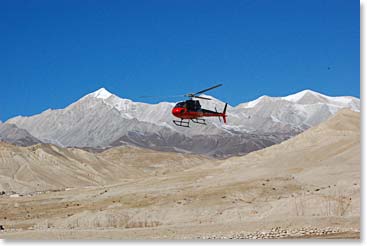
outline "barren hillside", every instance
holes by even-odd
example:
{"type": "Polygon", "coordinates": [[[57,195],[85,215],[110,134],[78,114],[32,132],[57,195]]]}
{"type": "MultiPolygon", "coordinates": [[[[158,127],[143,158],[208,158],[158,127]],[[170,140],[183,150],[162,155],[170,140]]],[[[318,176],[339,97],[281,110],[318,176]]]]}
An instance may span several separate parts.
{"type": "Polygon", "coordinates": [[[217,163],[209,159],[204,161],[197,157],[201,165],[189,165],[178,169],[178,162],[174,159],[165,160],[166,165],[174,167],[178,172],[161,173],[156,176],[146,173],[149,161],[159,159],[153,152],[140,156],[139,162],[145,160],[147,164],[134,165],[134,160],[127,164],[121,153],[133,156],[142,155],[113,149],[95,156],[84,156],[97,162],[103,160],[113,165],[124,163],[123,168],[140,177],[123,183],[101,187],[75,189],[58,192],[52,192],[23,197],[2,196],[0,202],[1,210],[0,219],[6,230],[2,234],[2,238],[89,238],[202,238],[211,235],[218,237],[242,233],[246,234],[258,231],[269,231],[276,226],[290,231],[305,227],[321,228],[332,228],[332,231],[343,233],[355,233],[359,238],[360,202],[360,114],[347,110],[342,110],[329,120],[287,141],[241,157],[233,157],[217,163]]]}
{"type": "Polygon", "coordinates": [[[22,147],[0,142],[0,190],[9,193],[13,193],[26,194],[38,191],[57,190],[68,188],[73,188],[93,186],[101,186],[136,180],[143,177],[160,175],[183,170],[194,166],[198,166],[210,159],[201,156],[164,152],[160,152],[134,147],[128,147],[126,146],[113,148],[101,153],[93,153],[79,149],[73,148],[63,148],[49,144],[40,144],[27,147],[22,147]]]}

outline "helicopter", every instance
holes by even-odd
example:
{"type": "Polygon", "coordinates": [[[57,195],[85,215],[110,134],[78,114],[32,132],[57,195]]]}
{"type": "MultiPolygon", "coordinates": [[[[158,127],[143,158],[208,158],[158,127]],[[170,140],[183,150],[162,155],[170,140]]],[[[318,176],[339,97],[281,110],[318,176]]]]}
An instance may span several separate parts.
{"type": "MultiPolygon", "coordinates": [[[[173,122],[176,126],[185,127],[190,127],[190,121],[197,124],[206,125],[206,121],[203,117],[219,117],[219,121],[222,117],[225,124],[227,121],[226,115],[227,103],[226,103],[222,112],[217,112],[217,110],[214,111],[202,108],[199,100],[192,100],[195,98],[207,100],[211,100],[211,98],[204,97],[199,95],[207,91],[214,89],[223,85],[224,84],[219,84],[195,93],[190,93],[182,95],[168,96],[162,96],[165,97],[188,97],[189,100],[182,101],[177,103],[173,108],[171,112],[176,117],[181,120],[173,120],[173,122]]],[[[154,98],[158,96],[142,96],[139,98],[154,98]]],[[[162,97],[161,95],[157,97],[162,97]]]]}
{"type": "Polygon", "coordinates": [[[218,87],[222,86],[222,83],[208,88],[195,93],[189,93],[182,96],[189,97],[189,100],[183,101],[176,104],[172,110],[172,114],[181,120],[173,120],[173,122],[176,126],[185,127],[190,127],[190,120],[194,123],[199,124],[206,125],[206,120],[202,117],[216,117],[223,118],[224,123],[226,123],[226,115],[227,103],[225,104],[223,112],[217,112],[217,110],[214,111],[202,108],[200,104],[199,100],[192,100],[195,98],[207,100],[211,100],[210,98],[199,96],[198,95],[218,87]]]}
{"type": "Polygon", "coordinates": [[[224,123],[227,123],[227,117],[226,113],[227,107],[227,102],[225,105],[222,113],[215,111],[210,110],[201,108],[199,100],[193,100],[193,98],[197,98],[207,100],[211,100],[210,98],[199,96],[198,95],[223,85],[219,84],[198,92],[186,94],[183,96],[191,98],[190,99],[182,102],[177,103],[172,110],[173,115],[182,120],[173,120],[173,123],[177,126],[190,127],[190,121],[197,124],[206,125],[206,120],[201,118],[206,117],[218,117],[222,117],[224,123]]]}

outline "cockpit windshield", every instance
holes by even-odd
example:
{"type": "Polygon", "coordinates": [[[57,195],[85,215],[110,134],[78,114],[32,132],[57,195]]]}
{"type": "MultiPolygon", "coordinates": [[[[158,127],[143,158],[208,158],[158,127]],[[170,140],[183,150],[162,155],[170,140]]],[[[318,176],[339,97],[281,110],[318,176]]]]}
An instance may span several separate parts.
{"type": "Polygon", "coordinates": [[[187,108],[189,110],[196,111],[201,109],[201,105],[200,105],[199,101],[195,100],[188,100],[186,101],[177,103],[175,106],[176,107],[183,108],[187,108]]]}

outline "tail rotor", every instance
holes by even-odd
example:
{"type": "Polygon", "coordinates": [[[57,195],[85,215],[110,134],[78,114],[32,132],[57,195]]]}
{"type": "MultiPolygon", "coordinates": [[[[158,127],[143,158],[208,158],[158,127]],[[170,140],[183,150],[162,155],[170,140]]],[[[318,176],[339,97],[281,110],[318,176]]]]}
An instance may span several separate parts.
{"type": "Polygon", "coordinates": [[[227,114],[226,116],[227,105],[228,105],[226,102],[223,112],[221,116],[223,117],[224,124],[225,123],[226,125],[226,120],[227,114]]]}

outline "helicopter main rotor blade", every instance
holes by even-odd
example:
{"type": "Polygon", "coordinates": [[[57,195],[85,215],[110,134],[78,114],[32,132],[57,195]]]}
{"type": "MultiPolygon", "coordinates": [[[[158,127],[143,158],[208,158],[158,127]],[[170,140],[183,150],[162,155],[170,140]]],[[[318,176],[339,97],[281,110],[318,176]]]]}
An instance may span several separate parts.
{"type": "Polygon", "coordinates": [[[212,99],[208,98],[198,96],[196,96],[205,92],[221,86],[224,84],[219,84],[214,86],[213,86],[209,88],[205,89],[195,93],[190,93],[181,95],[163,96],[141,96],[138,98],[167,98],[184,97],[194,98],[193,97],[204,99],[206,100],[210,100],[212,99]]]}
{"type": "Polygon", "coordinates": [[[179,97],[183,97],[186,95],[170,95],[168,96],[140,96],[137,98],[174,98],[179,97]]]}
{"type": "Polygon", "coordinates": [[[199,96],[193,96],[193,98],[196,98],[208,100],[212,100],[213,99],[199,96]]]}
{"type": "Polygon", "coordinates": [[[219,84],[214,86],[213,86],[209,88],[203,90],[195,93],[192,93],[192,95],[196,95],[201,94],[205,92],[221,86],[224,84],[219,84]]]}

